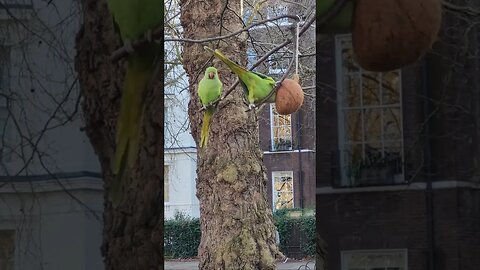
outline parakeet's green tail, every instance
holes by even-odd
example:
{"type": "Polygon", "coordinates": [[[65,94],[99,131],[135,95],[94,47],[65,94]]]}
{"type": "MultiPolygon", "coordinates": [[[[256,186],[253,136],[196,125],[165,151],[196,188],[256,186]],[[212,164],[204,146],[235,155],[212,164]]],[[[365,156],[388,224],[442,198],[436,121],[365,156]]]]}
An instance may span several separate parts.
{"type": "MultiPolygon", "coordinates": [[[[112,203],[113,207],[116,207],[120,203],[122,191],[121,192],[122,183],[124,183],[126,178],[128,174],[125,171],[127,168],[126,164],[128,155],[123,155],[122,158],[119,170],[120,170],[116,175],[110,186],[109,198],[112,203]]],[[[127,144],[127,148],[128,150],[128,146],[127,144]]]]}
{"type": "Polygon", "coordinates": [[[112,184],[112,193],[111,197],[112,203],[118,203],[121,199],[121,187],[128,177],[131,170],[135,165],[138,155],[140,135],[145,107],[145,98],[147,87],[150,82],[154,67],[155,57],[152,57],[151,50],[145,49],[145,50],[133,53],[129,58],[124,81],[124,87],[122,93],[119,117],[118,117],[116,129],[116,148],[112,166],[116,178],[112,184]]]}
{"type": "Polygon", "coordinates": [[[122,170],[122,164],[133,166],[136,159],[138,147],[140,123],[141,115],[144,110],[144,102],[143,98],[146,87],[150,79],[151,71],[142,67],[141,63],[137,59],[133,59],[128,65],[125,77],[124,89],[123,89],[120,109],[120,113],[118,118],[116,130],[116,151],[114,161],[114,173],[117,174],[122,170]],[[128,156],[127,162],[122,162],[125,154],[128,156]]]}
{"type": "Polygon", "coordinates": [[[213,50],[210,48],[206,46],[204,48],[212,53],[219,59],[225,63],[234,73],[242,79],[249,71],[242,67],[225,56],[217,49],[213,50]]]}
{"type": "Polygon", "coordinates": [[[205,111],[202,124],[201,134],[200,147],[203,147],[207,145],[208,140],[209,130],[210,120],[213,114],[214,110],[214,108],[207,108],[205,111]]]}

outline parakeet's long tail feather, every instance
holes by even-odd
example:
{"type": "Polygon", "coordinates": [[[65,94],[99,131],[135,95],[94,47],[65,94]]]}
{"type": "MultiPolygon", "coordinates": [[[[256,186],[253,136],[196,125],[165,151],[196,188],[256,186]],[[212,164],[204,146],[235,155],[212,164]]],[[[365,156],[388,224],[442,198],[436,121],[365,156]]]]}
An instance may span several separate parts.
{"type": "Polygon", "coordinates": [[[203,119],[201,133],[201,137],[199,146],[202,147],[206,146],[208,141],[209,130],[210,120],[213,114],[214,110],[214,108],[207,108],[205,111],[203,119]]]}
{"type": "MultiPolygon", "coordinates": [[[[117,207],[120,202],[122,192],[121,188],[123,183],[125,182],[125,178],[126,178],[128,174],[124,171],[128,169],[126,165],[127,159],[127,155],[123,155],[121,161],[121,165],[120,163],[119,170],[120,170],[116,175],[110,186],[109,198],[112,203],[113,207],[117,207]]],[[[128,152],[128,142],[126,148],[128,152]]]]}
{"type": "Polygon", "coordinates": [[[133,60],[129,62],[125,77],[124,87],[121,100],[120,113],[117,121],[116,134],[116,149],[114,161],[114,173],[117,174],[121,171],[122,164],[127,164],[122,162],[124,155],[128,155],[128,165],[133,167],[137,154],[135,150],[136,148],[138,151],[138,139],[140,124],[141,115],[144,110],[144,106],[143,93],[149,81],[151,71],[144,69],[133,60]]]}
{"type": "Polygon", "coordinates": [[[243,67],[242,67],[228,58],[224,55],[218,50],[217,49],[213,50],[210,48],[206,46],[204,48],[212,53],[218,58],[226,64],[236,75],[240,77],[240,79],[243,79],[246,74],[249,71],[243,67]]]}
{"type": "Polygon", "coordinates": [[[138,157],[139,144],[145,106],[145,97],[147,89],[151,79],[154,68],[154,57],[152,57],[152,52],[154,48],[147,49],[133,53],[129,58],[123,86],[119,116],[117,121],[116,132],[116,148],[112,166],[113,172],[116,176],[112,185],[112,194],[111,198],[112,202],[118,204],[121,199],[121,186],[125,183],[125,179],[129,177],[129,173],[135,164],[138,157]]]}

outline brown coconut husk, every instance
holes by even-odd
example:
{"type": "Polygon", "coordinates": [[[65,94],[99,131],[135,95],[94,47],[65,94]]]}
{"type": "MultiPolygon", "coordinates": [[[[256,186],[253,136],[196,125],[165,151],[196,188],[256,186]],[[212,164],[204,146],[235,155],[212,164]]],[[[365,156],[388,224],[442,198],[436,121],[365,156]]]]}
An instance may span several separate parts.
{"type": "Polygon", "coordinates": [[[355,9],[353,31],[352,35],[354,52],[358,63],[365,69],[373,71],[387,71],[399,68],[414,63],[430,49],[437,37],[440,28],[441,20],[441,4],[440,0],[357,0],[355,9]]]}
{"type": "Polygon", "coordinates": [[[297,74],[295,74],[292,79],[285,79],[277,91],[276,95],[275,106],[277,112],[282,115],[287,115],[295,112],[302,106],[304,98],[304,94],[302,89],[299,83],[299,78],[297,74]]]}

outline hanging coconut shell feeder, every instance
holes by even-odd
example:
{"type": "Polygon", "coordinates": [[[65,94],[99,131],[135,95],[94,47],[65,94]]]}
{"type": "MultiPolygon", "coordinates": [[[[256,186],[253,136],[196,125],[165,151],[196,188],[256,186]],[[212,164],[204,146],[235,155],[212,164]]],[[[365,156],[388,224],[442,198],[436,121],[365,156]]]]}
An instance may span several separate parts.
{"type": "Polygon", "coordinates": [[[441,0],[356,0],[352,37],[353,41],[353,47],[357,62],[366,70],[375,71],[387,71],[396,69],[414,63],[429,50],[437,38],[441,23],[441,0]]]}
{"type": "Polygon", "coordinates": [[[275,108],[278,113],[282,115],[286,115],[291,114],[295,112],[302,106],[304,98],[304,94],[302,89],[299,83],[299,77],[295,74],[292,79],[285,79],[277,90],[275,104],[275,108]]]}

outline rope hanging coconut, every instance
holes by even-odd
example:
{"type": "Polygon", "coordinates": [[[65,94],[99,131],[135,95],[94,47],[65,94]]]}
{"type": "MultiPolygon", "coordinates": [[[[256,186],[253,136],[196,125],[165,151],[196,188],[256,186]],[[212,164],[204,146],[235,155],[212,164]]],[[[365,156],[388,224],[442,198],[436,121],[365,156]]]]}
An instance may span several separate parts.
{"type": "Polygon", "coordinates": [[[302,89],[300,85],[300,79],[298,73],[298,66],[299,44],[299,23],[297,23],[296,28],[296,38],[295,61],[295,73],[292,77],[292,79],[288,79],[283,80],[282,84],[278,89],[276,94],[275,107],[277,112],[282,115],[286,115],[291,114],[295,112],[302,106],[304,98],[304,94],[302,89]]]}

